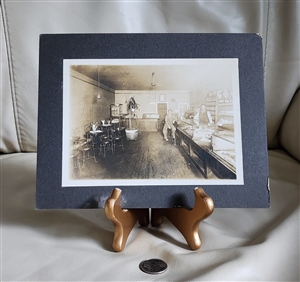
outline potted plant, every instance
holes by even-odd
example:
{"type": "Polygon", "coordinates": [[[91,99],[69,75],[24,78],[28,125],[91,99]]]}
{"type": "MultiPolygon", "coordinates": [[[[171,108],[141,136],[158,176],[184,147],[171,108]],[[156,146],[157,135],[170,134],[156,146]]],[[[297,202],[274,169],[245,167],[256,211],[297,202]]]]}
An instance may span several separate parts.
{"type": "Polygon", "coordinates": [[[134,112],[138,109],[138,105],[133,97],[131,97],[128,102],[129,121],[129,128],[125,129],[126,135],[127,140],[136,140],[138,136],[138,129],[132,127],[132,117],[134,116],[134,112]]]}

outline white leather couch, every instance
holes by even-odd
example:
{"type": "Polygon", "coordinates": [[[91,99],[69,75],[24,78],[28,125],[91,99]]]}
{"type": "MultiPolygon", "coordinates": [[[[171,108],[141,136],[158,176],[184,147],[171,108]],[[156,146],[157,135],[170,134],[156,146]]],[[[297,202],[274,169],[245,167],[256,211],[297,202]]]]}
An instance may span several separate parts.
{"type": "Polygon", "coordinates": [[[1,136],[0,143],[1,157],[1,260],[0,281],[141,281],[145,280],[176,281],[299,281],[299,174],[300,170],[299,135],[299,114],[300,102],[299,83],[300,1],[191,1],[187,2],[157,1],[12,1],[1,1],[1,136]],[[271,199],[271,209],[216,209],[210,217],[200,224],[200,231],[203,244],[199,251],[190,251],[181,234],[167,221],[158,229],[135,227],[123,252],[117,253],[112,251],[113,225],[106,217],[103,210],[73,210],[35,211],[35,176],[36,172],[39,33],[135,33],[176,32],[260,33],[263,39],[265,87],[269,155],[271,199]],[[139,271],[139,262],[150,258],[160,258],[168,263],[168,270],[163,275],[151,276],[139,271]]]}

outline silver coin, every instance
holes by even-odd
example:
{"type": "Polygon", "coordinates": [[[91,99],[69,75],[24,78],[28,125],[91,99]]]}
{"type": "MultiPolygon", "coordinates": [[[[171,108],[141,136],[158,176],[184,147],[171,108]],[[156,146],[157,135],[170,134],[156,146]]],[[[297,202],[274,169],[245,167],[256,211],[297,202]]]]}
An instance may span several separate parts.
{"type": "Polygon", "coordinates": [[[145,260],[140,263],[139,266],[142,271],[148,274],[159,274],[164,273],[167,269],[167,264],[163,260],[157,259],[148,259],[150,260],[145,260]]]}

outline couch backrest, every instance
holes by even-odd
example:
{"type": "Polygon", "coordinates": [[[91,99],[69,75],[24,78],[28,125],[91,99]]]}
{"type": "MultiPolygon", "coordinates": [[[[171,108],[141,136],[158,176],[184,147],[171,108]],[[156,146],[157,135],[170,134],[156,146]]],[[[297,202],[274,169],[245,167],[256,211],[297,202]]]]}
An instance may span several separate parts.
{"type": "Polygon", "coordinates": [[[279,138],[279,142],[282,147],[292,156],[300,162],[300,89],[296,94],[295,94],[285,115],[281,126],[278,134],[279,138]]]}
{"type": "Polygon", "coordinates": [[[270,148],[278,148],[277,133],[290,102],[299,85],[299,2],[281,1],[253,1],[209,2],[205,1],[191,2],[150,2],[146,1],[134,2],[97,2],[83,1],[77,2],[55,1],[19,1],[15,2],[1,1],[1,70],[2,74],[1,93],[1,133],[0,152],[36,151],[37,141],[38,84],[38,75],[39,35],[45,33],[93,33],[182,32],[191,32],[198,33],[207,32],[230,33],[260,33],[263,39],[264,57],[266,106],[268,137],[268,144],[270,148]]]}

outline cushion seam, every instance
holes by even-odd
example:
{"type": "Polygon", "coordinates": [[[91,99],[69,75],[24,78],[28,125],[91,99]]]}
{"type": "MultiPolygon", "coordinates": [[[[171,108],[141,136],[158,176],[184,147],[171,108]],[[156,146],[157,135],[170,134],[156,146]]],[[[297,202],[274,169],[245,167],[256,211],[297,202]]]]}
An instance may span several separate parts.
{"type": "Polygon", "coordinates": [[[4,38],[6,46],[7,52],[7,54],[8,66],[11,90],[11,96],[12,100],[13,110],[15,121],[15,125],[19,147],[21,151],[24,151],[23,144],[22,140],[21,127],[19,123],[19,119],[20,114],[18,110],[19,106],[19,102],[16,93],[14,76],[13,69],[13,64],[12,59],[11,48],[9,38],[10,38],[8,29],[7,24],[7,19],[6,14],[5,5],[3,0],[1,0],[0,5],[1,3],[0,7],[2,11],[2,18],[4,34],[4,38]]]}

